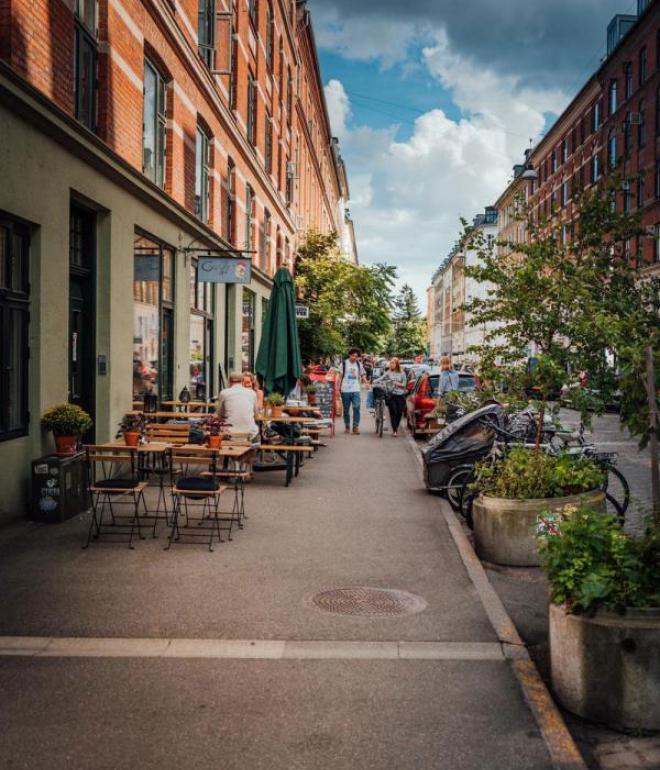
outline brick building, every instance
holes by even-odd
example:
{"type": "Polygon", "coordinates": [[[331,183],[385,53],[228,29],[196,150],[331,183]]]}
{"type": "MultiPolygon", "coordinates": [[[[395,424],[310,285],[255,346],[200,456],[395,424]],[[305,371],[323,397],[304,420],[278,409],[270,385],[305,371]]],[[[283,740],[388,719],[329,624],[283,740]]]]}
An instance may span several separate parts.
{"type": "Polygon", "coordinates": [[[185,385],[197,397],[216,395],[222,371],[253,367],[272,276],[278,265],[292,266],[295,247],[309,228],[342,233],[347,226],[342,204],[349,197],[345,169],[331,135],[309,12],[300,0],[0,0],[0,307],[5,344],[0,347],[0,461],[5,471],[0,516],[20,513],[30,460],[50,448],[37,419],[45,407],[68,400],[82,405],[94,415],[96,440],[109,439],[123,412],[148,388],[165,398],[175,398],[185,385]],[[198,282],[196,266],[198,256],[229,251],[253,258],[250,285],[221,285],[198,282]]]}
{"type": "Polygon", "coordinates": [[[540,142],[526,154],[525,163],[515,167],[513,180],[497,202],[499,239],[516,243],[526,237],[525,226],[516,216],[516,198],[521,195],[528,203],[535,222],[544,217],[562,225],[562,237],[569,237],[574,219],[573,196],[577,190],[587,190],[613,169],[622,175],[624,187],[617,199],[618,210],[640,210],[647,235],[628,245],[630,254],[637,255],[644,271],[660,271],[660,1],[638,0],[638,15],[617,15],[609,25],[607,33],[608,52],[598,70],[585,84],[540,142]]]}

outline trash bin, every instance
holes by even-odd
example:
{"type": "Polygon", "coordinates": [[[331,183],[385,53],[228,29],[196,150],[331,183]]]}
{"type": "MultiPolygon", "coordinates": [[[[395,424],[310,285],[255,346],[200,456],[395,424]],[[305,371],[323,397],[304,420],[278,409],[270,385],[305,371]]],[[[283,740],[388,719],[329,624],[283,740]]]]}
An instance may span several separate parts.
{"type": "Polygon", "coordinates": [[[86,474],[85,453],[81,452],[67,457],[51,455],[40,458],[32,462],[32,480],[31,513],[33,520],[51,523],[61,522],[87,510],[90,505],[86,474]]]}

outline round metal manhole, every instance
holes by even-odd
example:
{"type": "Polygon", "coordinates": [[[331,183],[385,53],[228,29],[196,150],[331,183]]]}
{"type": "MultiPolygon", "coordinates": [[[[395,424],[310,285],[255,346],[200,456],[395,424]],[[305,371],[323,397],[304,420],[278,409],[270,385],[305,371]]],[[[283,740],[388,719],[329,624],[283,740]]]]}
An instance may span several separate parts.
{"type": "Polygon", "coordinates": [[[400,590],[365,587],[351,587],[325,590],[308,596],[305,602],[310,606],[328,613],[356,616],[379,617],[399,616],[421,612],[426,608],[427,602],[422,598],[400,590]]]}

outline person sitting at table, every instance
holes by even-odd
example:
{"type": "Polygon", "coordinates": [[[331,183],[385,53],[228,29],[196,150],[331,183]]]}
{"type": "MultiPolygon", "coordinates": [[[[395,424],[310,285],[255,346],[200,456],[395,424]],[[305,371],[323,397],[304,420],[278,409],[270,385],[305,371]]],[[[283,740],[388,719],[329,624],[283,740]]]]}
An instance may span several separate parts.
{"type": "Polygon", "coordinates": [[[222,390],[219,395],[217,410],[220,415],[224,417],[231,426],[231,432],[235,434],[247,434],[253,442],[259,437],[259,431],[255,418],[258,413],[256,392],[250,387],[244,387],[244,375],[239,372],[231,372],[229,379],[229,387],[222,390]]]}
{"type": "Polygon", "coordinates": [[[243,374],[243,387],[252,389],[255,393],[257,401],[257,412],[259,413],[263,412],[264,404],[264,392],[260,387],[256,375],[250,372],[245,371],[243,374]]]}

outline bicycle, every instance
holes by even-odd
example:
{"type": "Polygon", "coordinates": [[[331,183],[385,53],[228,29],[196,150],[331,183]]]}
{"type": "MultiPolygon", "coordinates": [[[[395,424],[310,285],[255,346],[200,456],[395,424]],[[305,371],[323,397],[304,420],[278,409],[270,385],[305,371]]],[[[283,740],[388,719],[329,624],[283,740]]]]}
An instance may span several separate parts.
{"type": "Polygon", "coordinates": [[[381,439],[383,435],[385,412],[385,406],[387,394],[385,390],[377,386],[373,388],[374,394],[374,414],[376,435],[381,439]]]}

